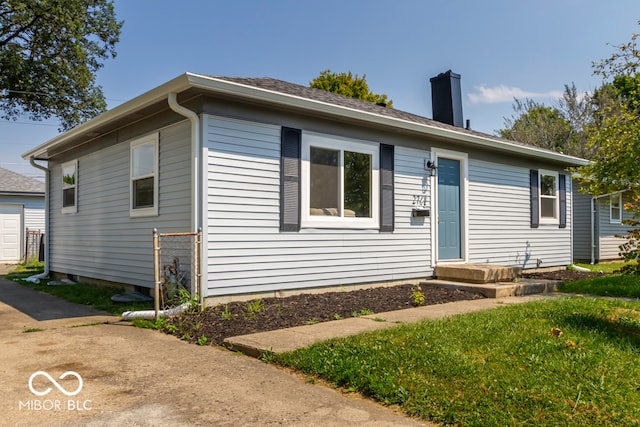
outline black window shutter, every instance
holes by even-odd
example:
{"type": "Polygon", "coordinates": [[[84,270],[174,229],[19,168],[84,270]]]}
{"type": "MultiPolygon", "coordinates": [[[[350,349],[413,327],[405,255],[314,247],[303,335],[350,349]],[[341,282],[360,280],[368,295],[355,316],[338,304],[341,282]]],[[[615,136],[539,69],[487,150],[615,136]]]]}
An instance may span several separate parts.
{"type": "Polygon", "coordinates": [[[394,145],[380,144],[380,232],[390,232],[394,231],[394,145]]]}
{"type": "Polygon", "coordinates": [[[539,228],[539,197],[538,170],[530,170],[530,206],[531,228],[539,228]]]}
{"type": "Polygon", "coordinates": [[[281,144],[280,209],[280,231],[300,231],[300,218],[301,212],[300,208],[301,174],[301,130],[291,128],[283,127],[281,134],[281,144]]]}
{"type": "Polygon", "coordinates": [[[567,202],[566,191],[566,174],[560,174],[558,179],[559,193],[559,228],[566,228],[567,213],[566,206],[567,202]]]}

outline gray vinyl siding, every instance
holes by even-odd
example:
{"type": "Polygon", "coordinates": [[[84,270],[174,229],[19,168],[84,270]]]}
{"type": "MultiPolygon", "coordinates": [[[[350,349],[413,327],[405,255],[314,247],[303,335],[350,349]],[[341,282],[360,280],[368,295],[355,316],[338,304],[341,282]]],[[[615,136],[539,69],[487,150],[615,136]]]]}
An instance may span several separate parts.
{"type": "Polygon", "coordinates": [[[130,140],[78,157],[77,204],[77,214],[61,214],[61,164],[76,158],[65,158],[51,164],[50,197],[51,235],[50,240],[50,269],[56,272],[147,287],[153,287],[153,266],[152,231],[155,226],[161,232],[177,232],[190,231],[191,206],[190,131],[187,121],[159,130],[158,194],[159,206],[158,216],[130,217],[130,140]]]}
{"type": "Polygon", "coordinates": [[[575,191],[573,193],[574,207],[573,222],[573,256],[574,260],[586,260],[590,261],[592,256],[591,251],[592,239],[591,232],[591,196],[575,191]]]}
{"type": "Polygon", "coordinates": [[[242,293],[397,280],[430,276],[429,220],[411,220],[413,196],[423,191],[424,170],[422,162],[429,152],[395,147],[395,232],[382,234],[376,230],[303,229],[299,232],[279,232],[280,162],[280,126],[269,125],[205,115],[204,131],[205,148],[208,153],[206,171],[207,212],[206,216],[208,296],[242,293]]]}
{"type": "Polygon", "coordinates": [[[484,263],[533,268],[537,267],[537,260],[541,260],[541,267],[560,266],[571,263],[571,182],[567,179],[567,227],[560,229],[558,225],[542,224],[537,228],[530,228],[530,192],[529,169],[505,164],[469,159],[469,178],[468,203],[469,225],[468,234],[470,263],[484,263]]]}
{"type": "MultiPolygon", "coordinates": [[[[599,238],[598,245],[597,257],[599,261],[613,260],[621,258],[619,254],[620,251],[619,246],[626,241],[622,237],[617,236],[626,236],[629,226],[618,223],[611,223],[610,218],[610,201],[609,197],[604,197],[599,199],[597,204],[598,212],[598,219],[597,230],[599,238]]],[[[624,209],[623,212],[622,220],[632,219],[632,214],[624,209]]],[[[623,196],[623,204],[626,198],[623,196]]]]}

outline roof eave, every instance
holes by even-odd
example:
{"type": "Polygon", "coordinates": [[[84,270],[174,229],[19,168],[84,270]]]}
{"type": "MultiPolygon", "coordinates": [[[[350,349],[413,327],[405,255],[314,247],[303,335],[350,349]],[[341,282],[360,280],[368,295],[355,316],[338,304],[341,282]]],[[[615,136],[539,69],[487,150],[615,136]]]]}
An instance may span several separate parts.
{"type": "Polygon", "coordinates": [[[588,164],[586,160],[530,146],[525,146],[497,139],[424,124],[378,114],[289,94],[230,81],[214,77],[191,73],[185,73],[164,84],[153,89],[97,117],[74,128],[23,154],[24,159],[48,160],[46,154],[50,148],[88,133],[106,123],[123,117],[149,105],[165,99],[169,93],[183,91],[193,87],[209,92],[234,96],[249,100],[267,102],[287,107],[353,119],[358,121],[402,129],[430,136],[451,139],[455,141],[508,152],[515,154],[538,158],[573,166],[580,166],[588,164]]]}
{"type": "Polygon", "coordinates": [[[580,158],[542,149],[534,146],[526,146],[502,140],[457,131],[382,115],[297,96],[220,79],[214,77],[190,74],[192,85],[206,89],[215,89],[220,93],[239,95],[248,99],[269,101],[286,106],[350,118],[371,123],[380,124],[413,131],[431,136],[453,139],[460,142],[469,143],[488,148],[497,149],[521,155],[529,156],[574,166],[580,166],[587,165],[590,161],[580,158]]]}
{"type": "Polygon", "coordinates": [[[166,98],[168,93],[173,92],[179,92],[189,88],[189,74],[185,73],[163,84],[92,119],[79,125],[68,131],[61,134],[38,146],[33,149],[22,154],[23,159],[48,160],[47,151],[51,148],[86,134],[108,122],[124,117],[140,109],[166,98]]]}

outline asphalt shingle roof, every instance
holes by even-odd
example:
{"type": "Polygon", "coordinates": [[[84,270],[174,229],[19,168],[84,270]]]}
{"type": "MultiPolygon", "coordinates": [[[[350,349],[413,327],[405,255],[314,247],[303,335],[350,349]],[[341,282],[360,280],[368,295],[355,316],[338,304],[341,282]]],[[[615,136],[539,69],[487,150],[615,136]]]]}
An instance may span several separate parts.
{"type": "Polygon", "coordinates": [[[454,126],[421,116],[400,110],[379,105],[372,102],[351,98],[346,96],[267,77],[253,78],[221,76],[210,75],[210,77],[286,94],[354,109],[412,122],[474,135],[486,137],[496,140],[506,141],[524,146],[531,146],[517,141],[506,140],[497,136],[475,131],[468,129],[454,126]]]}
{"type": "Polygon", "coordinates": [[[45,184],[37,179],[31,178],[10,170],[0,167],[0,193],[40,193],[44,194],[45,190],[45,184]]]}

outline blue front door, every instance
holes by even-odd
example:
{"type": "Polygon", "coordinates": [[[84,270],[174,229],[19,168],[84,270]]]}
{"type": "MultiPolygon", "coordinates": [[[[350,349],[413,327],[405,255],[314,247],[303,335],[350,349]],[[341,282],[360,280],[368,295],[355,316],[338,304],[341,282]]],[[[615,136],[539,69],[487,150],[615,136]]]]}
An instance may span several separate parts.
{"type": "Polygon", "coordinates": [[[461,203],[460,180],[460,161],[451,159],[439,158],[437,162],[438,166],[437,173],[438,187],[437,185],[438,203],[438,260],[448,260],[461,259],[461,203]]]}

